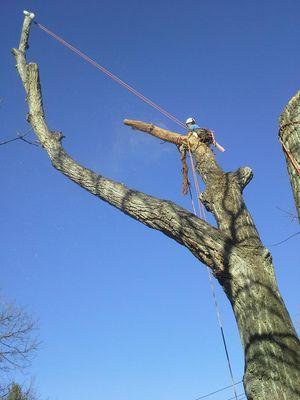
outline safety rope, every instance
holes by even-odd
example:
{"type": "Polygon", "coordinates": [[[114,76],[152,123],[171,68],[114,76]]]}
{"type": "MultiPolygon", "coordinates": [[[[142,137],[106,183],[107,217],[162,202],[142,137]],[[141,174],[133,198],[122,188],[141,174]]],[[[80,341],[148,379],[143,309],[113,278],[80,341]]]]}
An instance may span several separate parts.
{"type": "Polygon", "coordinates": [[[293,156],[283,141],[282,137],[282,133],[286,127],[298,124],[300,124],[300,121],[294,121],[283,125],[280,129],[279,134],[279,140],[283,148],[285,153],[290,160],[298,175],[300,175],[300,167],[297,161],[293,156]]]}
{"type": "Polygon", "coordinates": [[[284,150],[284,152],[285,152],[287,156],[290,160],[293,166],[298,174],[299,176],[300,174],[300,167],[297,163],[297,162],[281,139],[280,140],[280,141],[284,150]]]}
{"type": "MultiPolygon", "coordinates": [[[[232,387],[234,394],[235,399],[237,400],[238,398],[235,381],[234,380],[233,371],[231,363],[228,349],[221,317],[219,306],[217,300],[215,286],[213,282],[212,274],[209,268],[206,266],[210,284],[212,295],[216,311],[217,317],[218,322],[221,333],[222,340],[226,356],[227,363],[229,371],[232,384],[232,387]]],[[[195,187],[196,194],[199,211],[201,217],[206,221],[206,215],[204,207],[200,199],[200,194],[201,194],[199,185],[197,177],[195,165],[189,141],[189,136],[187,142],[190,159],[195,187]]]]}
{"type": "Polygon", "coordinates": [[[176,117],[148,98],[134,88],[128,84],[91,58],[69,43],[56,34],[51,31],[47,28],[38,22],[34,21],[35,25],[59,42],[68,48],[89,63],[108,76],[113,80],[125,88],[133,94],[152,107],[156,109],[168,118],[177,124],[185,129],[185,125],[176,117]]]}
{"type": "MultiPolygon", "coordinates": [[[[186,130],[186,126],[176,117],[148,98],[114,74],[87,55],[41,24],[35,21],[34,24],[49,35],[56,40],[99,70],[133,94],[152,107],[186,130]]],[[[233,389],[236,400],[237,399],[237,395],[230,359],[228,351],[220,314],[220,312],[216,297],[215,289],[210,271],[208,267],[206,267],[208,272],[214,303],[216,309],[218,322],[220,327],[223,344],[224,346],[233,389]]],[[[200,217],[206,221],[205,211],[202,203],[201,203],[199,198],[200,194],[200,190],[195,167],[189,142],[189,136],[187,141],[188,145],[188,148],[192,169],[199,210],[200,217]]],[[[194,214],[197,215],[191,190],[189,185],[189,192],[191,199],[194,214]]]]}

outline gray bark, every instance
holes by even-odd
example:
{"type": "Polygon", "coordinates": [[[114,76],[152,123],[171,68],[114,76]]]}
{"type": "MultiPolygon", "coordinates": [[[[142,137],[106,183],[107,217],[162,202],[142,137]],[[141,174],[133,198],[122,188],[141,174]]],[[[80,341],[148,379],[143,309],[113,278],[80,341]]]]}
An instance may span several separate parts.
{"type": "Polygon", "coordinates": [[[280,124],[279,139],[282,145],[285,156],[291,185],[298,216],[298,220],[300,223],[300,92],[298,92],[289,102],[281,115],[279,123],[280,124]]]}
{"type": "Polygon", "coordinates": [[[210,268],[224,290],[233,308],[245,354],[245,364],[244,385],[248,400],[295,400],[300,398],[300,343],[277,286],[271,255],[262,243],[251,216],[243,199],[242,192],[253,176],[250,167],[243,167],[234,172],[224,173],[217,163],[209,145],[194,137],[189,138],[143,122],[125,120],[125,124],[174,144],[189,145],[196,163],[196,168],[207,188],[201,195],[201,199],[207,210],[213,213],[218,225],[217,229],[206,222],[170,201],[162,200],[128,188],[123,185],[101,176],[82,166],[70,157],[62,147],[62,134],[50,130],[47,125],[44,114],[38,68],[37,64],[27,64],[25,54],[31,20],[27,15],[23,26],[21,42],[19,48],[13,50],[17,63],[17,67],[26,92],[29,109],[28,120],[55,168],[86,190],[144,224],[162,232],[186,247],[201,261],[210,268]]]}

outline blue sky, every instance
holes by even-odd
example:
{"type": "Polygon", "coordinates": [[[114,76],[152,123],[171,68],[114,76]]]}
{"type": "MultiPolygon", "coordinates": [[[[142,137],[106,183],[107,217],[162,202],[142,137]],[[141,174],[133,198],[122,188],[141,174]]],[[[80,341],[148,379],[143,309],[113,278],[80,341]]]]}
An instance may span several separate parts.
{"type": "MultiPolygon", "coordinates": [[[[30,371],[18,378],[25,381],[34,375],[39,394],[52,400],[77,400],[87,398],[114,400],[156,399],[189,400],[230,383],[205,268],[185,249],[159,233],[148,229],[88,194],[55,171],[44,153],[32,146],[17,142],[0,148],[2,194],[0,200],[1,212],[1,290],[4,297],[14,300],[39,319],[41,347],[30,371]]],[[[286,212],[295,213],[283,155],[277,139],[279,115],[287,101],[299,88],[299,1],[293,0],[251,1],[126,1],[18,1],[12,0],[1,4],[1,26],[5,40],[1,40],[1,140],[28,130],[24,92],[16,73],[10,49],[18,44],[23,8],[34,11],[38,21],[63,37],[182,120],[193,115],[201,125],[214,129],[218,141],[226,148],[226,153],[216,155],[224,170],[233,170],[244,164],[254,169],[254,178],[244,195],[265,244],[273,254],[279,286],[295,324],[300,324],[298,237],[278,246],[271,245],[298,231],[298,224],[291,222],[286,212]]],[[[170,199],[190,209],[190,201],[180,195],[181,179],[179,157],[175,148],[123,126],[123,118],[145,120],[176,131],[176,125],[113,82],[33,26],[27,59],[39,62],[47,119],[50,127],[64,132],[66,149],[74,158],[95,171],[158,197],[170,199]]],[[[218,295],[236,379],[240,381],[243,371],[243,357],[238,333],[228,301],[218,287],[218,295]]],[[[211,399],[228,399],[232,394],[229,390],[211,399]]]]}

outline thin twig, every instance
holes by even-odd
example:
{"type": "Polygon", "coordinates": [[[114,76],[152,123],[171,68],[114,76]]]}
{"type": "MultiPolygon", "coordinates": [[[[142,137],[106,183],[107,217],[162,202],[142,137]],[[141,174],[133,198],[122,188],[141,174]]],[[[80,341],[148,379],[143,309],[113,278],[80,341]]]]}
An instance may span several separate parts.
{"type": "Polygon", "coordinates": [[[275,207],[279,210],[285,214],[287,214],[285,215],[291,219],[291,222],[294,222],[292,221],[297,220],[297,216],[293,213],[282,209],[279,207],[275,207]]]}
{"type": "Polygon", "coordinates": [[[24,138],[29,135],[30,132],[32,132],[32,128],[30,128],[27,132],[23,134],[17,133],[17,136],[13,138],[4,140],[5,141],[0,142],[0,146],[3,145],[19,140],[21,140],[27,143],[28,144],[38,147],[39,147],[39,145],[35,140],[34,142],[24,138]]]}

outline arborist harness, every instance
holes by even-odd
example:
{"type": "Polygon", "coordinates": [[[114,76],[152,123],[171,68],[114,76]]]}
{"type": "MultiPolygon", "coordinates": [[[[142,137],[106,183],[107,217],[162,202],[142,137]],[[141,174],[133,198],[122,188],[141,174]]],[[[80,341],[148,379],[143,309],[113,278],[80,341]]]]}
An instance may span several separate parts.
{"type": "Polygon", "coordinates": [[[181,141],[181,143],[177,146],[180,153],[180,157],[182,165],[182,173],[183,177],[182,186],[182,194],[185,195],[189,192],[190,184],[188,176],[188,168],[186,160],[186,155],[188,150],[190,150],[190,138],[192,137],[197,138],[200,142],[204,143],[208,146],[212,145],[216,147],[219,151],[224,152],[225,150],[221,145],[217,143],[215,139],[214,132],[206,128],[202,128],[196,124],[195,118],[189,117],[185,124],[188,130],[188,133],[185,141],[181,141]]]}

